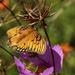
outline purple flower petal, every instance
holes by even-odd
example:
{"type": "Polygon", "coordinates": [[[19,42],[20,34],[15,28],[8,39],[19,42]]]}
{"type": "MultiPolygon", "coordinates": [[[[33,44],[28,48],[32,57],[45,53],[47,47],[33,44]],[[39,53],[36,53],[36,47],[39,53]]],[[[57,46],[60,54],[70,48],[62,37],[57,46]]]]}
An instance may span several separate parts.
{"type": "MultiPolygon", "coordinates": [[[[55,63],[55,73],[57,73],[61,70],[62,66],[63,58],[63,52],[59,45],[55,45],[52,49],[53,51],[55,63]]],[[[52,67],[53,65],[52,55],[50,53],[50,60],[49,58],[48,63],[49,65],[49,62],[52,67]]]]}
{"type": "Polygon", "coordinates": [[[29,55],[25,53],[20,53],[20,58],[23,59],[25,58],[31,62],[36,66],[40,64],[39,60],[38,62],[39,58],[38,60],[36,56],[35,58],[33,57],[29,57],[29,55]]]}
{"type": "Polygon", "coordinates": [[[48,75],[52,74],[53,70],[53,67],[49,67],[51,68],[47,68],[43,73],[39,73],[42,75],[48,75]]]}
{"type": "Polygon", "coordinates": [[[56,45],[52,48],[54,51],[56,51],[54,52],[54,56],[55,56],[55,67],[56,67],[56,73],[58,73],[61,69],[62,68],[62,63],[63,63],[63,52],[61,48],[59,45],[56,45]],[[58,55],[55,54],[58,53],[58,55]],[[60,55],[60,58],[59,58],[60,55]],[[57,52],[55,53],[55,52],[57,52]],[[59,55],[59,56],[58,55],[59,55]]]}
{"type": "MultiPolygon", "coordinates": [[[[48,65],[46,64],[42,61],[36,57],[35,58],[29,57],[30,56],[25,53],[20,53],[20,58],[23,59],[24,59],[25,56],[29,61],[33,62],[36,67],[38,65],[39,66],[43,64],[44,65],[48,65]]],[[[47,49],[45,53],[43,54],[38,54],[38,56],[42,59],[47,62],[51,52],[50,53],[48,42],[46,42],[47,46],[47,49]]]]}
{"type": "MultiPolygon", "coordinates": [[[[52,74],[54,70],[53,67],[53,63],[52,56],[49,44],[49,42],[46,42],[47,46],[47,50],[46,50],[45,54],[40,55],[39,53],[38,56],[46,62],[48,63],[45,63],[36,57],[35,58],[29,57],[30,56],[25,53],[20,53],[20,58],[22,59],[26,58],[30,61],[34,63],[33,64],[36,66],[42,66],[43,65],[47,67],[46,71],[45,69],[43,73],[44,75],[51,74],[52,74]],[[46,72],[47,72],[47,73],[46,74],[46,72]]],[[[53,51],[55,63],[55,73],[57,73],[61,70],[62,66],[63,58],[63,54],[62,50],[59,45],[55,45],[52,49],[53,51]]],[[[41,74],[42,74],[42,73],[41,72],[41,74]]]]}
{"type": "Polygon", "coordinates": [[[30,71],[27,69],[24,70],[25,65],[22,63],[21,62],[19,59],[14,56],[15,62],[18,68],[18,72],[19,71],[21,75],[38,75],[36,74],[32,74],[31,71],[30,71]]]}
{"type": "Polygon", "coordinates": [[[62,60],[63,60],[63,52],[60,46],[59,45],[55,45],[52,49],[53,49],[60,55],[62,60]]]}

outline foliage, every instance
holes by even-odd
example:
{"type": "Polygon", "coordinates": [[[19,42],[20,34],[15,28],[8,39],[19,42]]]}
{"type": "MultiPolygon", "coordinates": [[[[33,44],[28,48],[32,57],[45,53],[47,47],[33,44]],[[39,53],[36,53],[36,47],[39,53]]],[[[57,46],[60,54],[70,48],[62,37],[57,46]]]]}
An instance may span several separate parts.
{"type": "MultiPolygon", "coordinates": [[[[70,52],[67,54],[66,58],[63,63],[64,63],[63,66],[62,70],[60,72],[61,75],[74,75],[75,73],[75,58],[74,60],[75,56],[75,41],[74,43],[75,39],[75,24],[74,26],[75,22],[75,0],[51,0],[53,1],[47,0],[46,4],[47,6],[52,3],[52,6],[48,15],[55,12],[55,14],[54,15],[50,17],[45,19],[47,24],[47,27],[46,28],[52,45],[53,46],[57,44],[59,44],[59,45],[63,43],[69,42],[71,46],[73,46],[74,49],[70,52]]],[[[3,11],[0,8],[0,45],[6,49],[14,55],[14,56],[19,57],[18,53],[15,52],[11,49],[13,48],[8,48],[6,44],[7,38],[8,40],[6,32],[11,28],[19,25],[16,20],[12,21],[13,22],[6,23],[6,21],[10,21],[10,19],[14,19],[14,17],[9,12],[7,9],[3,11]],[[7,19],[6,16],[9,16],[7,19]]],[[[4,61],[0,62],[2,63],[2,67],[5,68],[7,68],[9,66],[13,63],[14,63],[14,59],[7,53],[2,49],[0,47],[0,59],[4,61]]],[[[12,8],[15,4],[16,2],[17,4],[13,11],[17,17],[18,15],[19,14],[21,10],[21,6],[19,2],[16,0],[10,0],[10,2],[9,9],[13,9],[12,8]]],[[[6,71],[7,75],[19,75],[19,73],[17,69],[16,65],[15,65],[6,71]]],[[[38,23],[38,30],[45,38],[47,42],[47,38],[42,28],[40,28],[40,23],[38,23]]],[[[19,20],[22,25],[26,25],[30,23],[29,22],[24,21],[20,19],[21,20],[19,20]]],[[[38,2],[37,3],[40,5],[38,2]]]]}

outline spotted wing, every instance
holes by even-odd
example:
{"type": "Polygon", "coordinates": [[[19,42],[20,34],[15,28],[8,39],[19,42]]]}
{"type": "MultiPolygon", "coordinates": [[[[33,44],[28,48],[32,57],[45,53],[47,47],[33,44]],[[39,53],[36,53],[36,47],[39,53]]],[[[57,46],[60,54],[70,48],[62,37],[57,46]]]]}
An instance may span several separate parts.
{"type": "Polygon", "coordinates": [[[27,29],[32,29],[30,27],[26,26],[18,26],[13,28],[12,28],[7,31],[8,37],[9,38],[16,36],[19,32],[20,34],[20,31],[27,29]]]}
{"type": "Polygon", "coordinates": [[[18,43],[21,39],[22,38],[26,35],[24,34],[28,34],[24,31],[28,31],[26,30],[31,29],[30,27],[26,26],[16,26],[18,27],[11,28],[11,29],[7,31],[8,38],[7,45],[9,46],[13,46],[17,44],[17,41],[18,43]],[[24,32],[24,33],[23,34],[23,32],[24,32]]]}
{"type": "Polygon", "coordinates": [[[44,54],[46,51],[46,42],[42,35],[36,31],[34,32],[33,32],[31,37],[28,43],[28,50],[31,52],[35,52],[40,54],[44,54]]]}
{"type": "Polygon", "coordinates": [[[24,52],[22,53],[26,52],[24,53],[33,52],[41,54],[44,54],[46,50],[46,42],[42,35],[36,31],[33,32],[24,38],[20,41],[19,42],[17,45],[13,46],[13,49],[18,52],[24,52]]]}

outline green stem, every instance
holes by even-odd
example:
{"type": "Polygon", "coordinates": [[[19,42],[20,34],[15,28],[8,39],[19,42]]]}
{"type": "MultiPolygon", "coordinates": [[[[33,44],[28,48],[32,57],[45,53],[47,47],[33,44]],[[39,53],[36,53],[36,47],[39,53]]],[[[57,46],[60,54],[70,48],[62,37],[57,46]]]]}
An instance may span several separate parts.
{"type": "Polygon", "coordinates": [[[45,26],[43,26],[44,30],[45,33],[49,42],[50,49],[51,51],[53,64],[54,70],[54,75],[55,75],[55,64],[54,57],[53,53],[52,48],[49,37],[45,28],[45,26]]]}
{"type": "Polygon", "coordinates": [[[21,26],[21,24],[14,14],[9,8],[5,6],[5,5],[1,0],[2,5],[3,4],[6,9],[8,9],[15,18],[19,25],[21,26]]]}
{"type": "Polygon", "coordinates": [[[13,57],[15,56],[12,54],[4,48],[1,46],[0,47],[1,48],[11,55],[13,57]]]}

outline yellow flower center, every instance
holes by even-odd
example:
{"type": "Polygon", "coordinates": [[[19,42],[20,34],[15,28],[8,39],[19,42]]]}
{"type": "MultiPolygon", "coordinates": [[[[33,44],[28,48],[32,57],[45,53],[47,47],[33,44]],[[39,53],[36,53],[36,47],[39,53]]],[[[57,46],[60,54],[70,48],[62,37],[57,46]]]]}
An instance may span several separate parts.
{"type": "Polygon", "coordinates": [[[37,71],[39,72],[37,73],[43,73],[44,70],[48,68],[47,67],[43,65],[44,66],[39,66],[37,71]]]}

